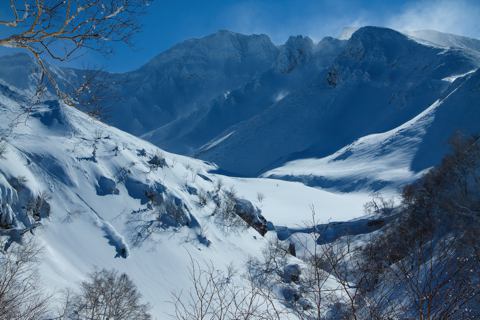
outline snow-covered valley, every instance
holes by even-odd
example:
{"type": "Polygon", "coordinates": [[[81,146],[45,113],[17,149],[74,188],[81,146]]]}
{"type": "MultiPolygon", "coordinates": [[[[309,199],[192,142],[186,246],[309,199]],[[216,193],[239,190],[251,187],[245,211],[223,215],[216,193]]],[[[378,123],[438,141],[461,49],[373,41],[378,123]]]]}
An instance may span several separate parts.
{"type": "MultiPolygon", "coordinates": [[[[480,132],[480,54],[478,40],[424,31],[407,35],[385,28],[363,27],[346,40],[328,37],[315,44],[309,37],[292,37],[283,45],[275,46],[266,35],[247,36],[224,31],[199,39],[188,40],[159,55],[139,70],[123,74],[100,73],[100,81],[105,83],[111,117],[102,122],[77,109],[66,105],[50,92],[37,101],[35,87],[38,71],[27,55],[1,56],[0,63],[0,235],[5,250],[31,236],[43,247],[38,267],[42,286],[55,295],[84,281],[95,268],[114,269],[127,274],[136,284],[155,319],[167,319],[176,312],[171,293],[188,291],[192,284],[190,269],[192,260],[224,270],[232,266],[242,274],[253,259],[264,260],[266,249],[276,240],[297,253],[285,258],[285,268],[309,269],[309,250],[321,244],[360,248],[372,246],[394,222],[402,226],[402,208],[409,202],[406,194],[401,199],[401,188],[427,174],[450,151],[446,142],[457,130],[467,135],[480,132]],[[368,207],[375,190],[383,192],[382,207],[368,207]]],[[[312,298],[298,280],[280,279],[272,291],[286,299],[274,302],[293,309],[298,301],[304,311],[312,298]]],[[[347,301],[353,288],[344,289],[355,277],[342,278],[331,265],[325,286],[342,292],[340,301],[347,301]]],[[[90,71],[51,67],[62,85],[75,84],[90,71]]],[[[478,171],[467,184],[466,190],[478,186],[478,171]]],[[[374,285],[367,298],[377,298],[383,291],[374,285]]],[[[348,252],[346,265],[361,260],[348,252]]],[[[280,319],[308,319],[292,313],[280,319]]],[[[398,284],[391,295],[401,294],[405,288],[398,284]]],[[[336,319],[336,313],[325,312],[325,319],[336,319]]],[[[247,279],[240,277],[240,286],[247,286],[247,279]]]]}

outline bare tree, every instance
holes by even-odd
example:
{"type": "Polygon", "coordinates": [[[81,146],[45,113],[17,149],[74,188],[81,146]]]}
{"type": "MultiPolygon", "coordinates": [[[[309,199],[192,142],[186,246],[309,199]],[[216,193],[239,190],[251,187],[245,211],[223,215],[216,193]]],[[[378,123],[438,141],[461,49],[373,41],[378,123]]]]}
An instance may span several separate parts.
{"type": "Polygon", "coordinates": [[[480,315],[478,307],[471,309],[470,302],[480,294],[480,284],[473,274],[478,272],[478,267],[470,255],[458,254],[457,239],[448,237],[416,246],[412,249],[410,255],[400,261],[391,268],[391,272],[398,285],[404,287],[409,300],[407,314],[414,314],[419,320],[444,319],[477,319],[480,315]]]}
{"type": "Polygon", "coordinates": [[[230,265],[225,271],[216,269],[211,263],[202,265],[191,258],[189,274],[192,286],[192,288],[186,292],[172,292],[172,302],[174,306],[175,313],[171,315],[173,319],[184,320],[280,320],[284,314],[284,310],[277,305],[270,292],[262,290],[261,288],[252,284],[252,278],[241,279],[230,265]]]}
{"type": "Polygon", "coordinates": [[[255,284],[266,287],[272,292],[278,286],[287,284],[295,293],[295,297],[288,299],[277,294],[276,298],[288,307],[290,311],[300,319],[370,319],[383,320],[410,317],[423,320],[460,318],[465,319],[476,319],[479,315],[479,310],[473,306],[480,293],[480,284],[474,275],[478,272],[478,245],[465,250],[465,245],[471,237],[450,235],[430,241],[431,234],[420,232],[425,229],[417,224],[418,230],[409,230],[415,227],[409,219],[402,220],[379,236],[370,236],[366,246],[350,237],[344,237],[325,244],[317,244],[317,240],[325,230],[316,224],[314,209],[312,217],[313,227],[309,227],[310,232],[302,241],[296,240],[298,257],[303,260],[304,265],[300,272],[296,273],[294,283],[289,284],[293,278],[286,274],[289,267],[287,245],[280,242],[268,246],[262,262],[254,264],[256,277],[260,279],[255,284]],[[408,246],[407,250],[398,252],[398,246],[408,246]],[[404,222],[410,226],[407,234],[407,228],[403,227],[404,222]]]}
{"type": "Polygon", "coordinates": [[[400,217],[383,232],[370,240],[363,250],[365,258],[363,270],[369,279],[365,286],[365,299],[374,302],[369,305],[374,306],[376,319],[389,319],[387,309],[396,309],[397,314],[407,315],[419,319],[476,319],[480,314],[478,306],[480,290],[480,283],[475,274],[479,273],[478,254],[480,246],[477,235],[479,226],[480,206],[478,195],[480,180],[478,168],[480,167],[480,148],[478,137],[464,137],[457,135],[452,140],[453,153],[445,157],[440,165],[433,169],[420,180],[406,187],[404,191],[400,217]]]}
{"type": "Polygon", "coordinates": [[[371,195],[371,200],[367,202],[364,206],[364,211],[368,214],[377,214],[388,215],[392,213],[394,211],[395,207],[395,203],[393,199],[389,198],[385,198],[381,193],[377,192],[376,192],[371,195]]]}
{"type": "Polygon", "coordinates": [[[308,301],[308,308],[301,305],[295,305],[293,309],[300,319],[322,319],[331,304],[335,291],[333,287],[327,285],[330,276],[326,269],[326,259],[324,247],[317,245],[317,239],[324,230],[317,224],[315,208],[311,206],[312,216],[310,228],[313,228],[304,241],[299,241],[298,244],[302,252],[300,258],[306,263],[306,267],[300,281],[302,282],[302,293],[308,301]]]}
{"type": "MultiPolygon", "coordinates": [[[[314,208],[312,206],[312,221],[306,229],[311,231],[304,236],[298,237],[291,242],[281,241],[277,239],[269,241],[261,259],[252,259],[249,263],[248,268],[253,276],[255,285],[265,290],[261,292],[275,292],[275,300],[287,307],[290,314],[301,320],[324,319],[335,303],[339,302],[336,296],[342,289],[339,283],[331,273],[334,267],[340,269],[340,264],[346,261],[340,259],[347,255],[337,257],[328,245],[318,245],[317,240],[324,229],[317,224],[314,208]],[[296,253],[298,259],[291,254],[296,253]],[[333,263],[333,267],[328,265],[333,263]]],[[[347,288],[347,279],[342,277],[343,283],[347,288]]]]}
{"type": "Polygon", "coordinates": [[[108,320],[112,319],[119,320],[148,320],[152,318],[148,311],[150,306],[141,302],[141,296],[132,280],[124,273],[120,274],[113,270],[107,270],[104,269],[95,271],[89,275],[89,279],[81,283],[80,292],[76,293],[67,292],[65,295],[65,305],[61,314],[57,319],[72,320],[108,320]]]}
{"type": "Polygon", "coordinates": [[[0,320],[36,320],[46,316],[48,311],[48,304],[50,297],[42,293],[42,289],[39,282],[39,276],[35,267],[40,250],[31,239],[21,245],[17,244],[12,244],[9,251],[0,253],[0,320]]]}
{"type": "Polygon", "coordinates": [[[44,91],[45,79],[61,100],[70,105],[76,105],[75,97],[82,91],[89,88],[88,84],[78,86],[77,90],[67,93],[58,82],[46,64],[47,60],[67,61],[83,49],[91,49],[106,53],[111,51],[105,44],[111,41],[119,41],[129,43],[132,35],[139,31],[138,15],[150,1],[147,0],[9,0],[8,12],[1,12],[4,19],[0,21],[0,25],[4,30],[5,37],[0,38],[0,46],[11,48],[24,49],[33,56],[41,71],[41,77],[38,92],[44,91]]]}
{"type": "MultiPolygon", "coordinates": [[[[389,319],[401,317],[408,317],[425,320],[438,319],[477,319],[480,315],[478,307],[478,298],[480,294],[480,284],[476,276],[479,270],[477,257],[471,247],[466,247],[467,242],[464,234],[451,233],[440,238],[431,238],[427,235],[408,243],[408,253],[400,253],[398,260],[393,263],[389,262],[389,245],[382,236],[372,239],[380,244],[375,250],[380,250],[385,256],[381,258],[381,254],[373,253],[371,244],[364,249],[364,255],[373,254],[365,260],[366,265],[359,267],[365,279],[375,279],[367,285],[363,285],[360,293],[363,303],[363,311],[373,319],[389,319]],[[380,267],[370,263],[373,258],[384,265],[380,267]]],[[[407,244],[399,233],[397,238],[387,237],[391,241],[407,244]]]]}
{"type": "Polygon", "coordinates": [[[66,83],[64,81],[65,89],[75,103],[80,106],[83,111],[93,118],[101,120],[106,119],[111,111],[109,108],[105,107],[105,101],[110,100],[121,99],[118,94],[114,93],[110,88],[110,81],[105,81],[108,76],[104,69],[93,66],[93,67],[83,65],[82,70],[77,70],[78,78],[73,81],[66,83]]]}

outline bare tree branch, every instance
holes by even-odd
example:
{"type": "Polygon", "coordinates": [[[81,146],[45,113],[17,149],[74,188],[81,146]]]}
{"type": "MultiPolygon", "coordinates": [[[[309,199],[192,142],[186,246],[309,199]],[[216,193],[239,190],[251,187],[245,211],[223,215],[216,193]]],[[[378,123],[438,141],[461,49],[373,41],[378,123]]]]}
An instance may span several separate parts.
{"type": "Polygon", "coordinates": [[[63,90],[46,64],[47,58],[63,62],[72,58],[75,54],[83,49],[91,49],[106,53],[112,52],[105,44],[109,42],[123,42],[130,44],[131,38],[140,28],[137,18],[148,4],[150,0],[10,0],[10,11],[5,14],[9,19],[0,22],[0,26],[8,36],[0,38],[0,46],[25,50],[33,56],[42,72],[41,83],[46,80],[61,100],[70,105],[75,105],[77,102],[73,96],[63,90]]]}

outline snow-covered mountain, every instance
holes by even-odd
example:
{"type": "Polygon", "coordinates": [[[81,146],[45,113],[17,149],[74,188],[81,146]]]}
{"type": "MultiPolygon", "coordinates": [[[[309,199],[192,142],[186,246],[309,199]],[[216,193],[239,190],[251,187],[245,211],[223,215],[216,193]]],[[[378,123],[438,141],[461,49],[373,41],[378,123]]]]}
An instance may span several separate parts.
{"type": "MultiPolygon", "coordinates": [[[[330,155],[341,148],[366,135],[392,130],[420,114],[437,100],[449,94],[460,83],[452,81],[453,77],[477,70],[478,61],[458,49],[447,50],[422,45],[399,33],[388,29],[366,27],[357,31],[325,70],[318,72],[312,82],[306,82],[297,90],[293,90],[281,100],[272,103],[262,112],[222,132],[214,141],[231,134],[208,150],[200,150],[199,157],[216,163],[227,172],[248,175],[256,175],[290,160],[314,157],[319,158],[330,155]]],[[[444,131],[451,132],[464,127],[461,123],[445,123],[444,131]]],[[[456,108],[470,108],[467,101],[456,108]]],[[[427,168],[416,166],[415,171],[427,168]]],[[[473,128],[466,127],[467,133],[473,128]]],[[[469,124],[470,119],[463,119],[469,124]]]]}
{"type": "Polygon", "coordinates": [[[243,35],[227,31],[221,31],[200,39],[193,39],[183,42],[160,54],[138,70],[122,74],[102,74],[97,81],[107,83],[105,105],[106,112],[105,119],[110,124],[136,135],[141,135],[158,128],[181,117],[188,115],[204,105],[214,98],[239,87],[249,80],[268,69],[278,54],[278,49],[266,35],[243,35]]]}
{"type": "Polygon", "coordinates": [[[145,141],[95,120],[76,109],[49,99],[35,104],[30,98],[34,88],[29,86],[23,90],[2,84],[0,88],[0,112],[2,116],[0,128],[0,237],[8,248],[12,242],[20,242],[32,233],[41,244],[42,250],[40,269],[42,284],[49,292],[57,293],[66,288],[74,287],[95,268],[113,268],[127,273],[133,280],[146,300],[153,306],[152,313],[156,319],[163,319],[172,311],[171,292],[189,288],[191,284],[188,275],[190,260],[212,262],[220,269],[232,264],[242,271],[248,258],[261,256],[267,240],[263,236],[267,229],[295,226],[309,219],[311,204],[319,205],[319,221],[327,222],[332,219],[348,220],[363,214],[362,207],[369,195],[360,193],[342,195],[307,187],[300,183],[279,181],[268,179],[239,179],[209,174],[215,167],[202,161],[166,152],[145,141]],[[234,212],[234,216],[224,216],[228,212],[234,212]]]}
{"type": "MultiPolygon", "coordinates": [[[[475,83],[474,73],[480,64],[478,40],[430,31],[411,32],[407,35],[388,29],[376,27],[363,27],[356,31],[346,41],[328,37],[315,44],[309,37],[291,37],[284,45],[276,46],[265,36],[245,36],[225,31],[221,31],[208,37],[186,41],[165,52],[137,71],[120,75],[107,75],[114,79],[109,94],[122,97],[109,106],[108,123],[140,136],[167,150],[197,157],[217,164],[222,172],[243,176],[257,176],[293,160],[330,157],[365,136],[394,131],[423,114],[433,104],[449,96],[448,101],[455,101],[456,111],[443,102],[435,113],[452,113],[448,117],[456,117],[456,121],[444,122],[441,129],[435,129],[439,122],[423,121],[414,140],[419,142],[432,134],[434,129],[444,133],[427,153],[404,142],[403,168],[410,178],[397,179],[374,177],[364,174],[356,175],[355,181],[347,181],[343,175],[337,179],[327,172],[321,173],[323,166],[304,168],[301,179],[292,171],[274,171],[276,176],[347,190],[364,187],[376,188],[388,185],[395,186],[405,182],[439,161],[445,150],[443,145],[449,135],[458,130],[470,133],[480,130],[470,117],[461,116],[467,112],[475,112],[475,91],[469,93],[469,98],[464,98],[463,93],[451,93],[463,86],[464,81],[475,83]]],[[[370,157],[378,156],[379,152],[373,152],[370,157]]],[[[395,170],[396,164],[387,170],[395,170]]]]}
{"type": "MultiPolygon", "coordinates": [[[[410,120],[390,130],[365,136],[325,157],[294,161],[265,173],[264,176],[301,181],[310,185],[349,190],[353,190],[364,187],[378,189],[388,186],[398,187],[419,177],[427,169],[437,164],[448,149],[448,141],[455,133],[474,134],[480,131],[478,122],[480,118],[479,97],[480,73],[475,66],[473,69],[465,72],[459,70],[441,79],[447,85],[435,101],[410,120]]],[[[450,48],[440,52],[443,56],[449,51],[459,52],[471,57],[477,48],[478,40],[429,31],[414,33],[437,44],[436,45],[450,48]]],[[[457,66],[453,65],[454,71],[457,66]]]]}
{"type": "Polygon", "coordinates": [[[284,99],[293,92],[299,91],[307,84],[312,83],[319,73],[324,72],[333,59],[344,46],[344,42],[331,38],[325,38],[319,44],[314,44],[310,38],[298,36],[289,38],[285,45],[281,46],[279,54],[271,69],[251,80],[239,89],[226,92],[219,96],[208,105],[189,116],[181,118],[167,125],[142,136],[157,145],[161,145],[176,152],[187,152],[192,149],[191,154],[200,156],[217,145],[236,130],[237,124],[253,119],[284,99]]]}
{"type": "MultiPolygon", "coordinates": [[[[358,190],[401,186],[419,177],[446,154],[448,138],[458,129],[468,134],[480,131],[480,73],[475,40],[450,35],[423,33],[407,36],[390,29],[366,27],[358,29],[347,41],[326,37],[318,43],[304,36],[291,37],[284,45],[276,46],[264,35],[246,36],[225,31],[200,39],[188,40],[163,53],[140,69],[126,74],[99,73],[96,81],[103,82],[109,110],[108,124],[95,120],[78,110],[59,103],[53,94],[46,94],[40,102],[34,99],[39,70],[27,55],[0,56],[0,237],[6,240],[6,247],[32,232],[44,248],[40,264],[41,279],[48,290],[57,291],[77,285],[94,267],[113,268],[127,273],[153,308],[152,312],[158,320],[172,312],[171,293],[192,286],[187,275],[190,260],[212,262],[220,269],[232,264],[241,271],[250,257],[261,257],[269,238],[301,242],[312,230],[304,227],[314,209],[316,222],[329,231],[314,241],[334,241],[342,235],[358,236],[354,241],[365,241],[359,234],[375,231],[397,216],[364,217],[363,205],[369,198],[368,192],[358,190]],[[218,171],[247,176],[263,174],[263,178],[242,178],[220,175],[218,171]],[[199,158],[195,159],[165,151],[157,146],[199,158]],[[325,187],[351,193],[335,193],[318,187],[325,187]]],[[[61,85],[80,82],[90,71],[51,68],[61,85]]]]}
{"type": "MultiPolygon", "coordinates": [[[[219,166],[220,172],[243,176],[265,175],[305,181],[311,184],[348,190],[366,187],[398,186],[439,161],[445,150],[443,145],[449,135],[458,130],[470,133],[480,131],[470,117],[463,117],[464,112],[475,112],[475,91],[469,93],[469,98],[454,92],[448,100],[455,100],[455,108],[441,104],[438,110],[458,120],[443,123],[441,130],[431,121],[421,122],[414,140],[419,142],[437,129],[444,133],[428,153],[403,142],[403,168],[410,178],[381,178],[359,173],[352,182],[343,175],[336,178],[326,172],[321,173],[323,166],[302,168],[301,177],[295,177],[299,171],[272,170],[290,161],[305,159],[330,159],[357,140],[370,135],[394,131],[421,115],[434,103],[442,100],[466,82],[475,81],[474,73],[480,64],[479,40],[427,30],[411,32],[406,35],[390,29],[375,27],[362,27],[343,40],[327,37],[317,43],[304,36],[290,37],[285,44],[276,47],[266,35],[243,35],[223,30],[204,38],[188,40],[159,55],[140,69],[124,74],[99,73],[97,81],[102,84],[105,112],[104,122],[141,137],[169,151],[204,159],[219,166]]],[[[4,66],[2,79],[12,85],[24,88],[29,81],[24,69],[11,78],[15,68],[5,56],[0,61],[4,66]]],[[[63,81],[76,83],[89,72],[74,70],[57,70],[63,81]]],[[[380,154],[372,151],[370,158],[380,154]]],[[[396,165],[387,169],[395,170],[396,165]]]]}

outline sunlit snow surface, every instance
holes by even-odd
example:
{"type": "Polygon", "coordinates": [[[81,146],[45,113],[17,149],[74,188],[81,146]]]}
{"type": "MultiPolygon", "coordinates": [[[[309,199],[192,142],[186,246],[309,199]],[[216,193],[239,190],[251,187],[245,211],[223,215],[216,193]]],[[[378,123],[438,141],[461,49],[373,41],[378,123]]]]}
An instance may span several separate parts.
{"type": "MultiPolygon", "coordinates": [[[[260,255],[267,240],[252,229],[231,232],[218,227],[211,216],[213,204],[200,209],[197,196],[191,193],[192,189],[211,191],[219,179],[228,188],[234,188],[238,196],[249,200],[261,209],[264,216],[275,225],[296,227],[310,221],[312,204],[316,209],[318,222],[349,219],[363,215],[363,204],[368,198],[368,194],[337,194],[308,187],[300,183],[263,179],[245,179],[226,177],[207,173],[215,167],[201,161],[164,152],[144,141],[94,120],[73,108],[53,103],[37,106],[28,117],[21,116],[9,137],[6,157],[0,160],[1,202],[13,207],[18,204],[17,193],[8,181],[16,177],[25,177],[26,187],[35,195],[45,192],[50,196],[51,214],[34,233],[44,248],[40,270],[44,284],[54,292],[78,285],[93,268],[114,268],[127,273],[135,282],[146,299],[153,307],[152,311],[157,319],[165,319],[165,313],[172,312],[172,305],[168,302],[172,291],[189,288],[188,268],[191,257],[197,261],[214,262],[219,269],[233,263],[241,272],[248,257],[260,255]],[[150,238],[136,246],[131,239],[135,234],[128,222],[134,211],[145,207],[141,202],[141,196],[132,186],[133,182],[147,186],[164,185],[167,195],[182,200],[199,226],[159,230],[150,238]],[[156,154],[164,155],[168,166],[152,171],[147,165],[148,157],[156,154]],[[115,191],[99,190],[101,177],[115,181],[115,191]],[[208,247],[197,239],[201,233],[212,243],[208,247]],[[97,147],[95,160],[91,159],[95,139],[97,147]],[[122,247],[128,257],[116,257],[122,247]],[[258,200],[258,192],[265,196],[262,202],[258,200]],[[147,156],[141,156],[144,149],[147,156]]],[[[17,118],[21,109],[28,101],[11,99],[11,92],[3,88],[0,103],[2,115],[2,128],[6,133],[9,121],[17,118]]]]}
{"type": "Polygon", "coordinates": [[[327,157],[319,159],[304,159],[290,162],[281,167],[271,170],[263,175],[267,177],[303,177],[307,180],[321,177],[326,179],[356,181],[363,180],[383,182],[390,187],[399,186],[413,180],[419,175],[409,169],[418,144],[422,139],[426,127],[433,119],[435,110],[442,103],[438,100],[416,117],[399,127],[384,133],[374,134],[363,137],[327,157]]]}
{"type": "Polygon", "coordinates": [[[363,207],[370,197],[370,192],[341,193],[331,192],[317,188],[307,187],[303,183],[285,181],[273,179],[257,178],[237,178],[223,177],[222,179],[228,184],[232,184],[240,195],[255,202],[262,210],[263,215],[269,220],[273,222],[277,225],[292,227],[304,226],[311,223],[312,219],[312,206],[315,210],[317,223],[326,223],[330,221],[346,221],[363,215],[363,207]],[[258,201],[258,192],[265,197],[262,201],[258,201]]]}

